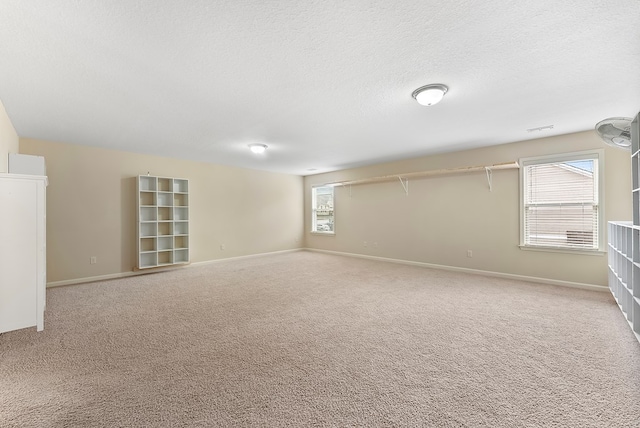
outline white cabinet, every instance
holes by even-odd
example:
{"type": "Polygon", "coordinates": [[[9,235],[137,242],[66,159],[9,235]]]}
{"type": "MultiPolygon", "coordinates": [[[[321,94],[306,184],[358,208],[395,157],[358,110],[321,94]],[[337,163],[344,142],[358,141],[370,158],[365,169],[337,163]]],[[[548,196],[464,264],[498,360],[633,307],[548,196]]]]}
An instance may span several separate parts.
{"type": "Polygon", "coordinates": [[[46,292],[46,177],[42,176],[10,174],[0,174],[0,228],[2,229],[0,243],[0,333],[35,326],[39,332],[44,329],[44,316],[46,292]]]}
{"type": "Polygon", "coordinates": [[[189,183],[187,179],[147,176],[138,176],[137,185],[138,211],[137,215],[138,245],[138,269],[144,269],[189,263],[189,183]]]}
{"type": "Polygon", "coordinates": [[[640,113],[631,124],[632,154],[631,158],[632,166],[633,222],[608,222],[608,243],[609,287],[619,306],[636,336],[640,342],[640,175],[640,113]]]}

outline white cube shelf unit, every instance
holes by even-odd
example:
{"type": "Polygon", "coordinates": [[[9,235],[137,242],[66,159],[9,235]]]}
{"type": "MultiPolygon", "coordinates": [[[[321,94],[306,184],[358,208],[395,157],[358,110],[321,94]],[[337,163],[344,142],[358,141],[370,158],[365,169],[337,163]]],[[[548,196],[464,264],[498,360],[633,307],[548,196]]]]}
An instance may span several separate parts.
{"type": "Polygon", "coordinates": [[[147,269],[189,263],[189,183],[187,179],[172,178],[140,175],[137,179],[138,212],[137,216],[138,248],[138,269],[147,269]]]}
{"type": "Polygon", "coordinates": [[[632,151],[632,166],[633,222],[608,222],[608,257],[609,275],[608,280],[610,290],[636,336],[640,342],[640,179],[639,175],[640,165],[640,113],[633,121],[631,127],[632,151]]]}

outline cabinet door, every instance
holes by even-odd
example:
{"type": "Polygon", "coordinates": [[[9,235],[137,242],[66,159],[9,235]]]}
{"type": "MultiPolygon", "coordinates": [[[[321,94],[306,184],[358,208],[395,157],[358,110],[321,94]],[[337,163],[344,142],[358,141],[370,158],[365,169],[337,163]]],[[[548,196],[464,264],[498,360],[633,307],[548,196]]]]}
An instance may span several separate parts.
{"type": "Polygon", "coordinates": [[[27,327],[35,326],[37,321],[38,295],[37,289],[38,277],[38,229],[37,225],[38,205],[37,197],[38,193],[37,182],[29,180],[0,179],[0,226],[2,230],[0,242],[0,332],[9,331],[27,327]]]}

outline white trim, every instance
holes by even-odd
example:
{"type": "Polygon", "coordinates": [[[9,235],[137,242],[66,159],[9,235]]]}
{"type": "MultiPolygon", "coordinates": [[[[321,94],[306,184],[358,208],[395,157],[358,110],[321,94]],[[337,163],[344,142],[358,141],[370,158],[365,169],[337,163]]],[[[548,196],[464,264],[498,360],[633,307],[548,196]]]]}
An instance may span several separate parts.
{"type": "MultiPolygon", "coordinates": [[[[520,166],[519,175],[519,220],[520,249],[532,250],[534,248],[539,251],[549,251],[549,248],[544,246],[534,246],[525,244],[524,219],[524,203],[525,193],[524,189],[525,171],[527,166],[551,163],[577,161],[597,158],[597,195],[598,221],[598,248],[592,251],[603,253],[606,252],[606,244],[605,240],[606,228],[606,216],[604,204],[605,198],[604,192],[605,188],[605,172],[604,149],[594,149],[581,151],[548,155],[520,158],[518,162],[520,166]]],[[[584,250],[580,249],[574,250],[568,247],[562,249],[569,253],[584,254],[584,250]]]]}
{"type": "Polygon", "coordinates": [[[102,275],[90,277],[79,278],[52,282],[48,282],[46,286],[48,288],[71,285],[115,279],[148,274],[192,267],[222,262],[247,259],[271,255],[302,251],[304,248],[295,249],[253,254],[249,255],[225,258],[198,262],[193,263],[148,269],[102,275]]]}
{"type": "Polygon", "coordinates": [[[530,282],[562,286],[597,291],[609,292],[608,286],[602,286],[536,277],[481,270],[413,261],[364,255],[360,254],[308,248],[292,249],[219,259],[197,262],[189,264],[169,267],[159,269],[125,272],[67,280],[46,283],[48,288],[121,278],[192,267],[224,262],[255,258],[264,256],[302,251],[316,252],[351,257],[429,268],[474,274],[485,276],[519,280],[530,282]]]}
{"type": "Polygon", "coordinates": [[[191,262],[191,266],[198,266],[211,264],[229,261],[234,261],[246,259],[250,259],[265,256],[303,251],[305,248],[295,248],[297,249],[282,250],[270,252],[252,254],[248,255],[231,257],[227,258],[217,259],[192,263],[191,262]]]}
{"type": "MultiPolygon", "coordinates": [[[[92,282],[107,280],[112,279],[121,278],[157,272],[162,270],[156,270],[151,271],[143,270],[144,271],[127,272],[123,272],[111,274],[80,278],[68,280],[57,281],[51,282],[47,282],[46,287],[49,288],[53,288],[63,286],[92,282]]],[[[174,269],[177,267],[171,267],[174,269]]],[[[163,270],[169,270],[168,268],[163,270]]]]}
{"type": "Polygon", "coordinates": [[[325,184],[321,185],[311,185],[311,213],[312,217],[311,222],[311,229],[310,233],[317,234],[328,234],[335,235],[335,204],[335,197],[336,193],[335,190],[335,186],[330,184],[325,184]],[[317,228],[317,198],[316,189],[319,188],[331,188],[332,202],[333,206],[332,210],[333,218],[333,230],[329,231],[320,231],[316,230],[317,228]]]}
{"type": "Polygon", "coordinates": [[[609,292],[609,287],[603,286],[544,278],[505,273],[452,266],[405,260],[366,255],[309,248],[303,249],[309,251],[351,257],[407,265],[436,269],[474,274],[484,276],[502,278],[552,285],[603,292],[609,292]]]}
{"type": "Polygon", "coordinates": [[[558,153],[556,154],[519,158],[518,162],[521,167],[539,164],[555,163],[571,161],[590,160],[594,154],[598,154],[600,156],[604,156],[604,149],[598,148],[593,149],[573,152],[558,153]]]}
{"type": "Polygon", "coordinates": [[[603,256],[607,254],[607,251],[593,250],[577,248],[573,249],[572,248],[556,247],[535,246],[525,245],[519,245],[519,249],[529,251],[549,252],[569,254],[579,255],[598,256],[603,256]]]}

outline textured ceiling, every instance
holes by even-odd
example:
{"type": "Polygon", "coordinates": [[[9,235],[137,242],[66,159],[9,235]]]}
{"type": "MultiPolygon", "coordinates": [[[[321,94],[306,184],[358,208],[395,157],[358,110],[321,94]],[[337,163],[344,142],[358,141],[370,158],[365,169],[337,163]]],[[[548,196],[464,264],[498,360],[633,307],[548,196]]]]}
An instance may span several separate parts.
{"type": "Polygon", "coordinates": [[[640,0],[542,0],[527,2],[498,0],[402,1],[356,0],[352,1],[164,0],[1,0],[0,5],[0,97],[19,136],[303,175],[392,160],[592,129],[598,121],[611,116],[634,116],[640,109],[640,0]],[[431,107],[419,106],[411,97],[412,90],[429,83],[444,83],[451,89],[441,103],[431,107]],[[270,147],[264,155],[253,155],[246,146],[257,141],[270,147]],[[552,124],[551,131],[525,131],[552,124]]]}

